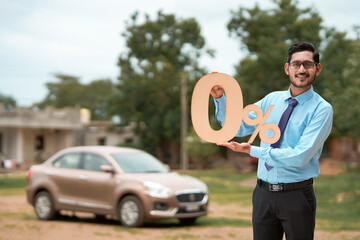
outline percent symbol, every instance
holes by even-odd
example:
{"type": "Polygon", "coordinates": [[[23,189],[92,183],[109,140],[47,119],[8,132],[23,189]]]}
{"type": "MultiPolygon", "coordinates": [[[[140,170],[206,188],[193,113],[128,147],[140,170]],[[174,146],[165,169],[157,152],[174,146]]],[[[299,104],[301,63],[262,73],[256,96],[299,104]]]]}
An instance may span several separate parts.
{"type": "Polygon", "coordinates": [[[272,123],[264,123],[272,110],[274,106],[275,105],[270,105],[270,106],[267,110],[264,115],[262,109],[256,105],[252,104],[251,105],[247,105],[243,110],[243,121],[249,125],[254,126],[258,125],[256,128],[248,141],[249,144],[253,144],[252,143],[257,135],[258,133],[260,138],[264,143],[270,144],[274,143],[278,141],[281,135],[280,129],[279,128],[276,124],[272,123]],[[266,131],[270,129],[274,132],[273,136],[269,138],[266,134],[266,131]],[[256,113],[256,117],[252,119],[253,118],[249,118],[249,113],[253,111],[256,113]]]}

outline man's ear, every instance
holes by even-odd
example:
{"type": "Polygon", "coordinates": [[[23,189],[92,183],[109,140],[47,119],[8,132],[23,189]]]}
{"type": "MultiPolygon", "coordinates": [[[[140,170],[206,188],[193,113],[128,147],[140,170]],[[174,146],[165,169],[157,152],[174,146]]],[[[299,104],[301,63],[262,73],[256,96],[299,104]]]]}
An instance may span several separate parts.
{"type": "Polygon", "coordinates": [[[318,76],[320,74],[322,67],[320,63],[316,65],[316,76],[318,76]]]}
{"type": "Polygon", "coordinates": [[[289,64],[287,63],[285,63],[284,68],[286,74],[289,75],[289,64]]]}

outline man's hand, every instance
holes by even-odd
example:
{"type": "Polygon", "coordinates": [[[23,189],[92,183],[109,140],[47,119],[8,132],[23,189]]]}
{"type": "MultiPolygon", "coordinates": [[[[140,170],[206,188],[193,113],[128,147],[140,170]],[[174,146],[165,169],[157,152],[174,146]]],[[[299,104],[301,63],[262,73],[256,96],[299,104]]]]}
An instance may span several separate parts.
{"type": "Polygon", "coordinates": [[[239,143],[233,141],[229,142],[217,143],[217,145],[227,147],[232,150],[237,152],[241,152],[245,153],[250,154],[251,145],[247,143],[239,143]]]}
{"type": "Polygon", "coordinates": [[[219,98],[224,94],[224,90],[221,86],[217,85],[215,85],[211,90],[210,92],[213,97],[215,98],[219,98]]]}

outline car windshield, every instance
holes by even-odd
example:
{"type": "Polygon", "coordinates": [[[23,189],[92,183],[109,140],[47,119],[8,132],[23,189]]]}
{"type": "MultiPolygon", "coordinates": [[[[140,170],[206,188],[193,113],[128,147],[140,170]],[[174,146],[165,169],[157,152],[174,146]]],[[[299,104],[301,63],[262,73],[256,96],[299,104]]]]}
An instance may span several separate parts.
{"type": "Polygon", "coordinates": [[[133,152],[129,153],[117,153],[111,154],[123,170],[124,172],[129,173],[162,173],[169,172],[169,171],[161,162],[151,155],[144,152],[133,152]]]}

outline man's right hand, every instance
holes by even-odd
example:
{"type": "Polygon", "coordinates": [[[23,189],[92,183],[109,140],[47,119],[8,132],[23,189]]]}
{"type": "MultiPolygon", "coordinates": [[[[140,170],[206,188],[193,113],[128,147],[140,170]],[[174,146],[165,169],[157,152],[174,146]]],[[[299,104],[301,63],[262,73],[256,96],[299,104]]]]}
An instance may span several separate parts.
{"type": "Polygon", "coordinates": [[[224,93],[224,89],[219,85],[215,85],[211,90],[210,92],[213,98],[214,96],[215,100],[217,98],[223,97],[222,96],[224,93]]]}

